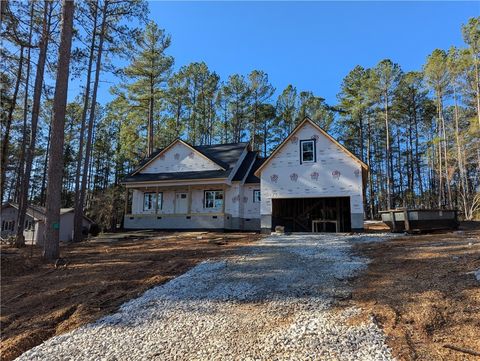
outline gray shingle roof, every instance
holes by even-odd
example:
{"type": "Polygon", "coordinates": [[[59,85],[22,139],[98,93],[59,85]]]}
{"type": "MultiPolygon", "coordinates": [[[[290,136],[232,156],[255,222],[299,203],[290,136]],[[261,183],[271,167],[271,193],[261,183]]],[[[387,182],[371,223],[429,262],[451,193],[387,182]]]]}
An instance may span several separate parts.
{"type": "MultiPolygon", "coordinates": [[[[31,204],[27,206],[27,215],[28,215],[33,218],[43,221],[45,221],[46,215],[46,208],[42,206],[31,204]]],[[[3,203],[2,208],[12,207],[16,209],[17,209],[19,208],[18,204],[12,202],[8,202],[4,204],[3,203]]],[[[60,213],[61,217],[63,215],[74,211],[74,208],[62,208],[60,209],[60,213]]],[[[85,219],[92,223],[96,223],[95,222],[86,216],[84,215],[85,219]]]]}
{"type": "Polygon", "coordinates": [[[249,151],[245,157],[242,163],[238,169],[236,173],[232,179],[232,181],[240,181],[244,179],[252,163],[255,159],[257,152],[251,151],[249,151]]]}
{"type": "Polygon", "coordinates": [[[229,175],[232,169],[228,169],[227,171],[219,170],[193,171],[178,172],[160,173],[139,173],[134,175],[130,175],[124,178],[122,182],[140,182],[157,181],[180,180],[210,179],[217,179],[228,178],[229,175]]]}
{"type": "Polygon", "coordinates": [[[265,162],[266,158],[256,158],[254,163],[245,181],[245,183],[253,184],[260,183],[260,179],[256,176],[254,174],[255,171],[265,162]]]}
{"type": "Polygon", "coordinates": [[[146,173],[139,173],[133,174],[158,155],[163,150],[157,150],[149,157],[142,161],[135,171],[126,176],[122,181],[123,183],[157,181],[180,180],[211,179],[217,179],[228,178],[248,144],[246,141],[239,143],[233,143],[212,145],[192,146],[193,148],[201,153],[211,160],[226,169],[224,170],[190,171],[182,172],[154,173],[144,174],[146,173]]]}
{"type": "Polygon", "coordinates": [[[202,146],[193,146],[193,148],[197,150],[212,160],[219,164],[223,163],[225,169],[234,168],[238,161],[245,148],[248,146],[248,142],[243,142],[237,143],[222,144],[202,146]]]}

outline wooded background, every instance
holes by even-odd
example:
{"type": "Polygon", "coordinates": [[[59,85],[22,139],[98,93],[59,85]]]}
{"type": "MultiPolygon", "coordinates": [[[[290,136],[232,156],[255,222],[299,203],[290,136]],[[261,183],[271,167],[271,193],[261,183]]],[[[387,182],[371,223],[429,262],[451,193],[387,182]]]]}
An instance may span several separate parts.
{"type": "Polygon", "coordinates": [[[125,192],[119,182],[142,158],[179,137],[194,145],[247,141],[264,156],[286,137],[298,121],[308,116],[340,141],[371,167],[367,182],[365,214],[367,218],[376,218],[379,210],[403,206],[418,208],[458,208],[463,219],[478,217],[480,209],[480,89],[479,76],[480,54],[480,17],[468,18],[460,29],[465,43],[463,48],[433,49],[422,68],[411,72],[402,71],[401,65],[389,59],[380,59],[374,68],[355,67],[344,78],[336,104],[327,104],[321,96],[291,85],[277,93],[266,72],[254,69],[248,74],[233,74],[223,80],[204,62],[187,64],[174,71],[174,58],[168,54],[173,40],[161,26],[148,19],[148,2],[136,0],[96,0],[75,2],[69,80],[82,86],[71,88],[65,115],[63,152],[52,151],[59,138],[51,136],[54,117],[55,79],[66,70],[58,66],[62,34],[62,10],[69,1],[1,1],[1,98],[0,109],[2,137],[1,156],[1,200],[24,204],[46,205],[48,181],[53,182],[54,171],[49,178],[48,164],[61,165],[61,207],[76,207],[76,241],[80,237],[78,225],[84,212],[106,230],[121,224],[125,192]],[[97,97],[99,85],[108,75],[117,80],[110,86],[114,99],[108,103],[97,97]],[[118,68],[119,59],[130,64],[118,68]]]}

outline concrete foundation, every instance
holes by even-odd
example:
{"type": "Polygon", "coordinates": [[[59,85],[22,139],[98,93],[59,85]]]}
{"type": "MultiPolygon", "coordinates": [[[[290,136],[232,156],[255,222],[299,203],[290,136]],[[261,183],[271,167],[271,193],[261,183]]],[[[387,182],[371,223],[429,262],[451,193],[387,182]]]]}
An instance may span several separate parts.
{"type": "Polygon", "coordinates": [[[155,215],[149,214],[132,214],[124,216],[124,229],[153,229],[176,230],[233,230],[260,231],[260,219],[256,218],[247,219],[236,217],[232,217],[228,214],[177,215],[165,214],[159,214],[155,215]]]}

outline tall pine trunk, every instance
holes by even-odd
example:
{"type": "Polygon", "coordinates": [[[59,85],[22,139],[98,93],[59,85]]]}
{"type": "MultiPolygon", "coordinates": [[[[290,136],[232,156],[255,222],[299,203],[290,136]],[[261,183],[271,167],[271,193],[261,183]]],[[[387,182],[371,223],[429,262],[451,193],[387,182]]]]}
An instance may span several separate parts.
{"type": "Polygon", "coordinates": [[[387,179],[386,190],[387,196],[386,194],[387,208],[391,209],[393,205],[392,198],[392,182],[393,172],[392,168],[393,168],[391,151],[390,146],[390,135],[388,111],[389,111],[388,96],[388,90],[386,90],[385,95],[385,118],[386,140],[386,173],[387,179]]]}
{"type": "Polygon", "coordinates": [[[462,154],[462,145],[459,134],[459,117],[457,99],[457,91],[455,85],[453,87],[454,110],[455,126],[455,136],[457,152],[457,160],[459,172],[460,183],[460,187],[462,198],[462,203],[464,214],[468,213],[467,212],[467,206],[466,202],[468,190],[468,181],[465,172],[462,154]]]}
{"type": "Polygon", "coordinates": [[[62,23],[57,72],[53,109],[52,131],[51,136],[50,155],[48,165],[48,175],[45,228],[45,235],[43,257],[47,260],[53,260],[59,258],[59,240],[60,218],[63,160],[64,132],[66,108],[68,87],[72,37],[73,29],[74,5],[74,0],[64,0],[62,6],[62,23]]]}
{"type": "Polygon", "coordinates": [[[82,237],[83,207],[83,202],[80,202],[80,177],[82,170],[82,166],[84,142],[84,136],[86,124],[87,113],[89,104],[92,67],[93,67],[94,53],[96,38],[97,18],[98,0],[95,3],[92,34],[87,71],[87,76],[82,113],[80,134],[75,179],[75,196],[74,217],[73,238],[73,242],[77,242],[81,241],[82,237]]]}
{"type": "Polygon", "coordinates": [[[36,144],[36,140],[42,90],[43,86],[44,74],[51,21],[52,9],[53,7],[50,1],[46,0],[44,3],[44,9],[42,31],[39,46],[39,54],[37,64],[33,98],[31,121],[31,126],[29,143],[26,150],[25,163],[25,170],[22,179],[19,197],[18,213],[16,225],[16,237],[15,246],[20,247],[25,246],[25,241],[23,233],[26,216],[30,179],[36,144]]]}
{"type": "MultiPolygon", "coordinates": [[[[438,207],[442,209],[444,196],[443,176],[442,153],[441,145],[441,141],[438,141],[438,178],[439,182],[438,197],[438,207]]],[[[442,138],[441,126],[442,108],[441,98],[441,94],[437,90],[437,118],[438,116],[437,123],[437,129],[438,139],[442,138]]]]}
{"type": "Polygon", "coordinates": [[[477,111],[477,118],[479,127],[480,129],[480,83],[479,64],[478,58],[475,54],[474,57],[474,61],[475,77],[475,81],[476,87],[475,87],[477,111]]]}
{"type": "Polygon", "coordinates": [[[26,60],[27,64],[25,79],[24,99],[23,106],[23,116],[22,135],[22,139],[20,149],[20,157],[17,172],[17,178],[15,184],[15,202],[18,202],[19,192],[21,185],[22,180],[25,170],[25,156],[27,140],[28,128],[27,122],[28,114],[30,77],[31,67],[31,47],[33,30],[34,14],[34,2],[32,1],[31,5],[29,30],[27,58],[26,60]]]}
{"type": "Polygon", "coordinates": [[[421,174],[420,165],[419,143],[418,122],[417,108],[414,105],[413,114],[413,118],[415,133],[415,162],[417,177],[420,193],[420,197],[423,203],[424,196],[423,183],[423,182],[421,174]]]}
{"type": "Polygon", "coordinates": [[[153,78],[150,78],[149,96],[148,113],[148,126],[147,151],[147,156],[150,156],[153,152],[154,146],[153,148],[154,136],[154,82],[153,78]]]}
{"type": "Polygon", "coordinates": [[[83,219],[83,206],[85,202],[85,195],[87,187],[89,164],[90,166],[91,148],[93,137],[93,133],[95,122],[96,100],[100,74],[104,40],[106,28],[108,0],[105,0],[102,12],[102,18],[101,31],[99,37],[99,42],[96,61],[96,65],[94,83],[92,91],[92,95],[88,125],[88,130],[85,154],[85,158],[83,166],[80,191],[80,194],[78,198],[78,207],[76,207],[75,226],[76,235],[81,239],[81,231],[83,219]]]}
{"type": "Polygon", "coordinates": [[[443,153],[444,163],[445,181],[447,192],[447,198],[449,207],[452,207],[452,199],[450,183],[448,166],[447,139],[445,123],[445,120],[443,116],[443,103],[441,103],[441,120],[443,144],[443,153]]]}
{"type": "Polygon", "coordinates": [[[40,204],[45,207],[46,197],[46,183],[47,175],[48,163],[50,147],[51,134],[52,126],[52,122],[50,122],[49,127],[48,136],[45,154],[43,166],[43,171],[41,187],[40,200],[40,204]]]}
{"type": "Polygon", "coordinates": [[[1,174],[0,175],[0,203],[3,202],[3,196],[5,187],[6,171],[6,166],[8,161],[8,157],[10,138],[10,134],[14,111],[15,111],[17,99],[18,94],[22,77],[23,64],[24,54],[24,46],[23,43],[20,47],[20,51],[19,64],[17,70],[15,85],[14,90],[11,101],[7,116],[1,150],[0,165],[1,174]]]}
{"type": "Polygon", "coordinates": [[[369,190],[369,199],[370,205],[369,210],[370,216],[370,220],[374,220],[374,209],[375,203],[373,189],[373,176],[372,172],[371,145],[371,121],[369,116],[367,119],[367,163],[369,170],[368,174],[369,190]]]}

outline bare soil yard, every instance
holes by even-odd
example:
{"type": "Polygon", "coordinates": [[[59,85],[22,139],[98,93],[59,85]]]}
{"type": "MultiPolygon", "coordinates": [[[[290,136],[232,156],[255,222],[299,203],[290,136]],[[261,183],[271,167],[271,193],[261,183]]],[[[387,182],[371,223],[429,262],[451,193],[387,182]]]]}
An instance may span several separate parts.
{"type": "MultiPolygon", "coordinates": [[[[121,304],[140,295],[146,290],[184,273],[203,260],[237,256],[261,236],[257,234],[189,233],[140,233],[116,235],[119,239],[100,238],[94,241],[62,246],[62,254],[69,262],[66,267],[55,268],[40,261],[40,249],[34,248],[32,258],[29,247],[20,250],[9,247],[1,247],[1,320],[2,340],[0,350],[3,360],[10,360],[54,335],[61,334],[116,311],[121,304]]],[[[352,280],[353,290],[352,297],[341,298],[339,306],[357,306],[364,310],[350,322],[362,324],[371,317],[385,332],[388,344],[398,360],[478,360],[473,354],[480,352],[480,283],[472,273],[480,268],[480,223],[463,224],[460,232],[453,232],[399,237],[376,243],[353,242],[354,252],[371,260],[367,269],[352,280]]],[[[367,225],[368,232],[385,232],[385,227],[378,222],[367,225]]],[[[310,255],[308,247],[301,255],[310,255]]]]}
{"type": "Polygon", "coordinates": [[[454,232],[401,237],[381,243],[360,244],[356,245],[356,251],[371,259],[368,269],[354,280],[354,290],[351,302],[365,310],[362,317],[371,316],[386,334],[388,343],[399,360],[478,360],[480,357],[458,350],[471,351],[480,354],[480,282],[476,280],[473,271],[480,269],[480,224],[469,223],[462,226],[460,232],[454,232]]]}
{"type": "Polygon", "coordinates": [[[138,296],[151,287],[161,284],[188,270],[205,259],[225,258],[235,254],[243,247],[258,239],[261,235],[250,233],[186,233],[146,234],[118,239],[102,238],[92,241],[61,246],[61,254],[69,263],[56,269],[51,265],[42,263],[40,259],[40,247],[17,249],[7,246],[1,246],[1,341],[0,352],[2,360],[11,360],[27,350],[41,343],[51,337],[68,331],[95,320],[102,316],[116,311],[121,304],[130,299],[138,296]]]}

